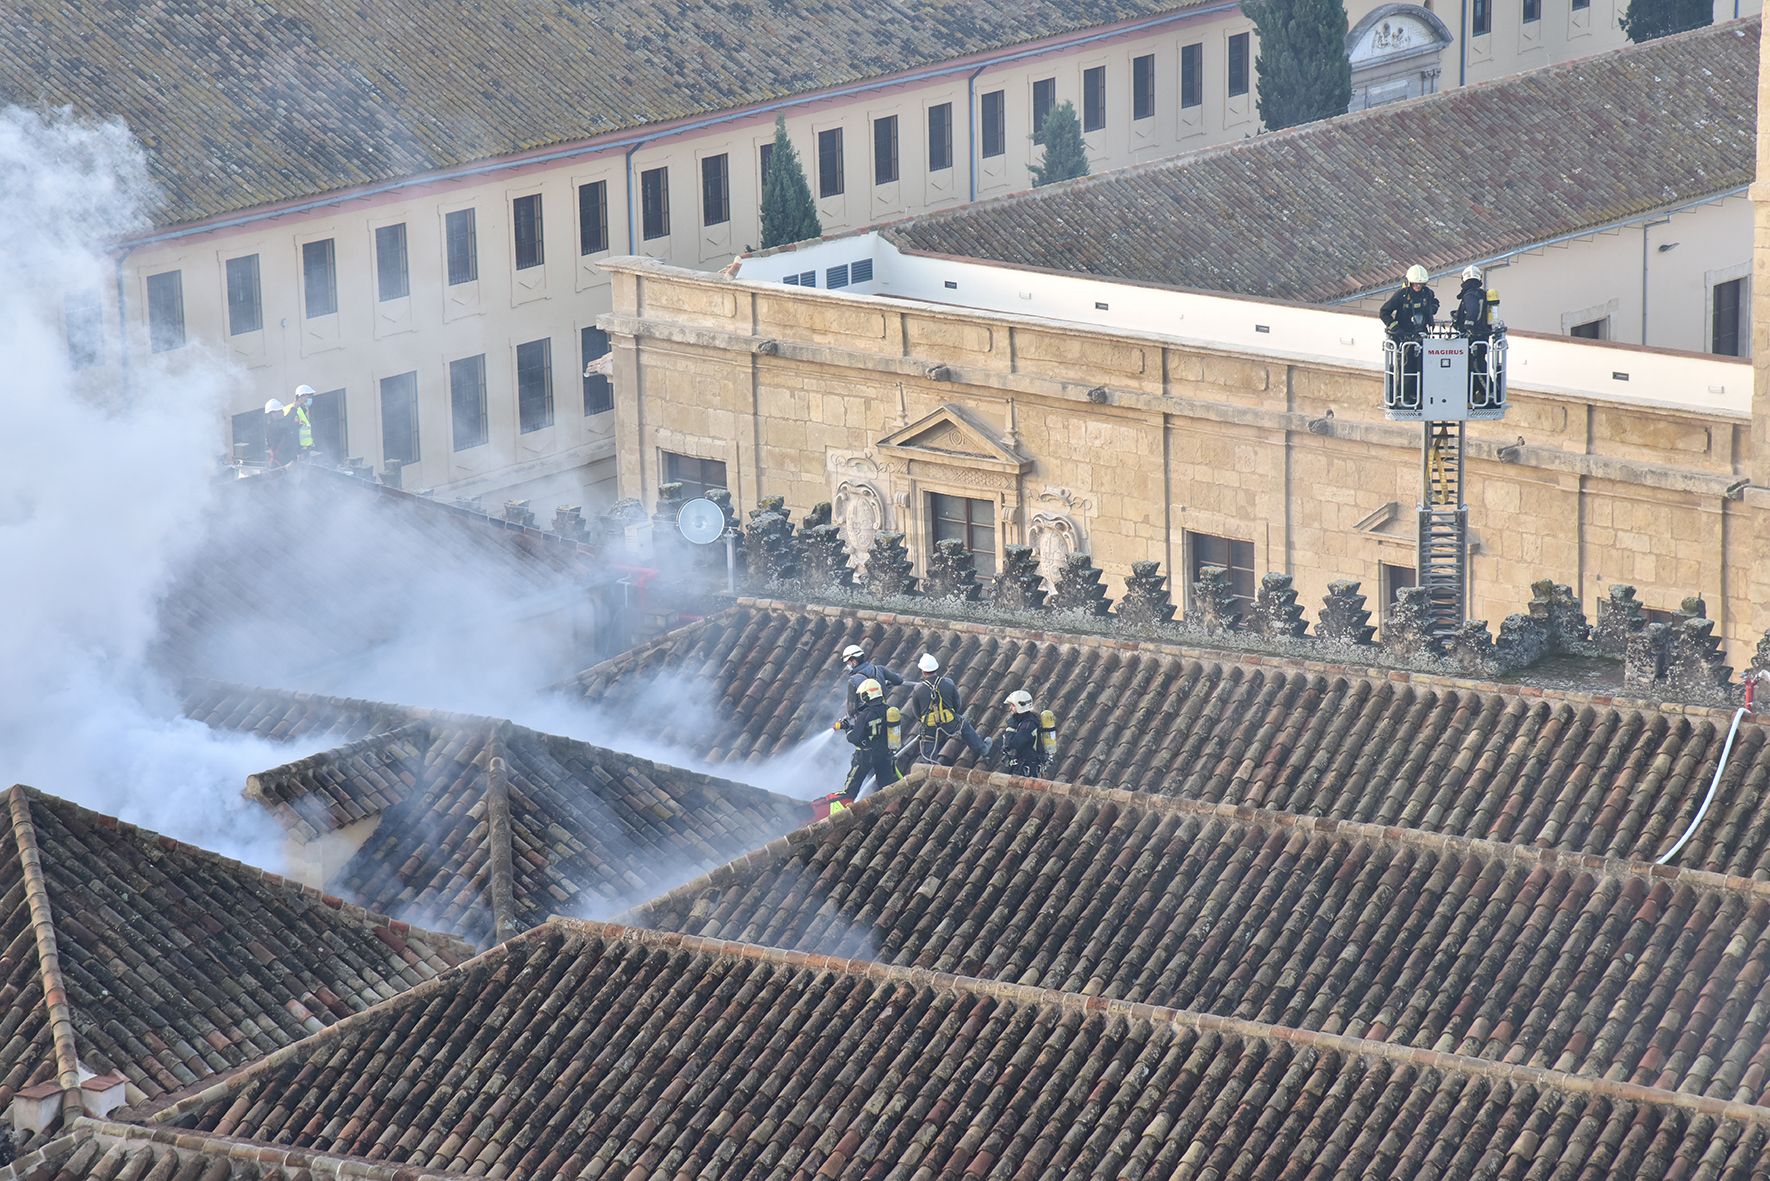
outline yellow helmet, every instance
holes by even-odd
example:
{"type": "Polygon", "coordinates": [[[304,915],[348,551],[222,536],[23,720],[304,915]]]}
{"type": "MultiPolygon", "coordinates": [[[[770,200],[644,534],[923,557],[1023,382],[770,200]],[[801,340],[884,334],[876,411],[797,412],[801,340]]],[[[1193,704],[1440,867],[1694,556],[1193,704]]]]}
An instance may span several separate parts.
{"type": "Polygon", "coordinates": [[[883,695],[883,687],[877,679],[869,678],[862,681],[858,687],[857,692],[862,699],[871,701],[880,699],[883,695]]]}

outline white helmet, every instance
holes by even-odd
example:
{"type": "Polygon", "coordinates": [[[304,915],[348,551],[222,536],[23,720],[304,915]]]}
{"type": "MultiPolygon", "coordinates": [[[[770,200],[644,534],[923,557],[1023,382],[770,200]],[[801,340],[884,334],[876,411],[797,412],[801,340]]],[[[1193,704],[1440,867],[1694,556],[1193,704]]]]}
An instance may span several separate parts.
{"type": "Polygon", "coordinates": [[[1428,273],[1424,265],[1414,264],[1408,268],[1405,278],[1408,284],[1428,282],[1428,273]]]}
{"type": "Polygon", "coordinates": [[[1009,694],[1005,700],[1005,704],[1009,705],[1015,713],[1024,713],[1031,709],[1033,702],[1032,694],[1021,688],[1009,694]]]}
{"type": "Polygon", "coordinates": [[[264,413],[271,414],[282,413],[286,407],[279,399],[271,398],[264,404],[264,413]]]}
{"type": "Polygon", "coordinates": [[[883,687],[879,681],[871,677],[862,681],[857,690],[858,694],[862,699],[871,701],[880,699],[883,695],[883,687]]]}
{"type": "Polygon", "coordinates": [[[852,660],[860,661],[865,659],[865,651],[859,644],[851,644],[842,649],[841,658],[844,662],[852,660]]]}
{"type": "Polygon", "coordinates": [[[1464,281],[1473,280],[1478,282],[1482,280],[1483,276],[1481,269],[1474,265],[1470,265],[1463,270],[1461,276],[1464,281]]]}
{"type": "Polygon", "coordinates": [[[940,670],[940,663],[932,654],[924,653],[918,661],[918,669],[924,673],[934,673],[940,670]]]}
{"type": "Polygon", "coordinates": [[[294,392],[294,397],[298,399],[304,397],[311,397],[316,395],[316,390],[310,385],[302,384],[297,386],[294,392]]]}

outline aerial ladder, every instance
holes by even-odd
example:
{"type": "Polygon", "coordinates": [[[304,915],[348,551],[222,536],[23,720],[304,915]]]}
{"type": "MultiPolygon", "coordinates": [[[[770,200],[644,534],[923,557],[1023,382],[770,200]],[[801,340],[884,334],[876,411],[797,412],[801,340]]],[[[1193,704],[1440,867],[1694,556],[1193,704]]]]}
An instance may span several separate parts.
{"type": "Polygon", "coordinates": [[[1506,408],[1506,338],[1504,324],[1490,314],[1490,322],[1472,335],[1444,325],[1429,326],[1419,335],[1384,340],[1385,415],[1389,420],[1422,423],[1421,467],[1422,489],[1418,509],[1416,584],[1425,591],[1431,631],[1442,638],[1466,619],[1468,608],[1468,508],[1465,492],[1466,423],[1503,420],[1506,408]]]}

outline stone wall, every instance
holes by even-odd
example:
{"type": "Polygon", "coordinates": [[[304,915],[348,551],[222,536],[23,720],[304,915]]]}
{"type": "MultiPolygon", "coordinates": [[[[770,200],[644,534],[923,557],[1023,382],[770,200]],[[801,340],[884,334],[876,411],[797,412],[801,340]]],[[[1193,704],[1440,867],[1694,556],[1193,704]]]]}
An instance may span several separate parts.
{"type": "MultiPolygon", "coordinates": [[[[935,492],[988,502],[998,546],[1030,545],[1049,580],[1069,554],[1086,552],[1103,572],[1107,599],[1120,599],[1134,563],[1153,561],[1169,572],[1183,613],[1193,586],[1189,532],[1252,542],[1252,569],[1289,574],[1301,599],[1319,603],[1333,580],[1351,578],[1376,591],[1383,565],[1414,566],[1413,524],[1420,479],[1418,427],[1382,422],[1377,373],[1182,347],[1166,340],[1017,320],[1002,315],[741,284],[636,260],[615,262],[615,312],[604,320],[615,342],[621,495],[652,502],[667,451],[724,461],[739,510],[753,509],[766,489],[798,512],[828,500],[844,539],[857,554],[881,531],[899,531],[919,573],[932,557],[927,496],[935,492]]],[[[1501,620],[1529,600],[1531,583],[1546,577],[1597,603],[1617,584],[1633,585],[1645,607],[1669,611],[1699,592],[1734,664],[1743,664],[1767,622],[1749,589],[1768,510],[1739,493],[1749,456],[1750,424],[1745,418],[1598,402],[1516,388],[1506,422],[1471,425],[1467,477],[1473,540],[1471,616],[1501,620]]]]}

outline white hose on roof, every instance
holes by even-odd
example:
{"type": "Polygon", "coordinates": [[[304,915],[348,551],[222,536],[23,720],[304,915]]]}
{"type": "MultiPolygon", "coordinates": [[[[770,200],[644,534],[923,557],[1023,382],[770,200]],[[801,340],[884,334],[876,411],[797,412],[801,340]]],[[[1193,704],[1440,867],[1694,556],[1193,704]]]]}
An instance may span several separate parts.
{"type": "Polygon", "coordinates": [[[1673,847],[1656,859],[1655,864],[1663,865],[1669,863],[1691,837],[1704,818],[1713,800],[1722,774],[1727,764],[1740,721],[1747,712],[1747,708],[1742,706],[1734,714],[1718,765],[1702,803],[1689,826],[1673,847]]]}

